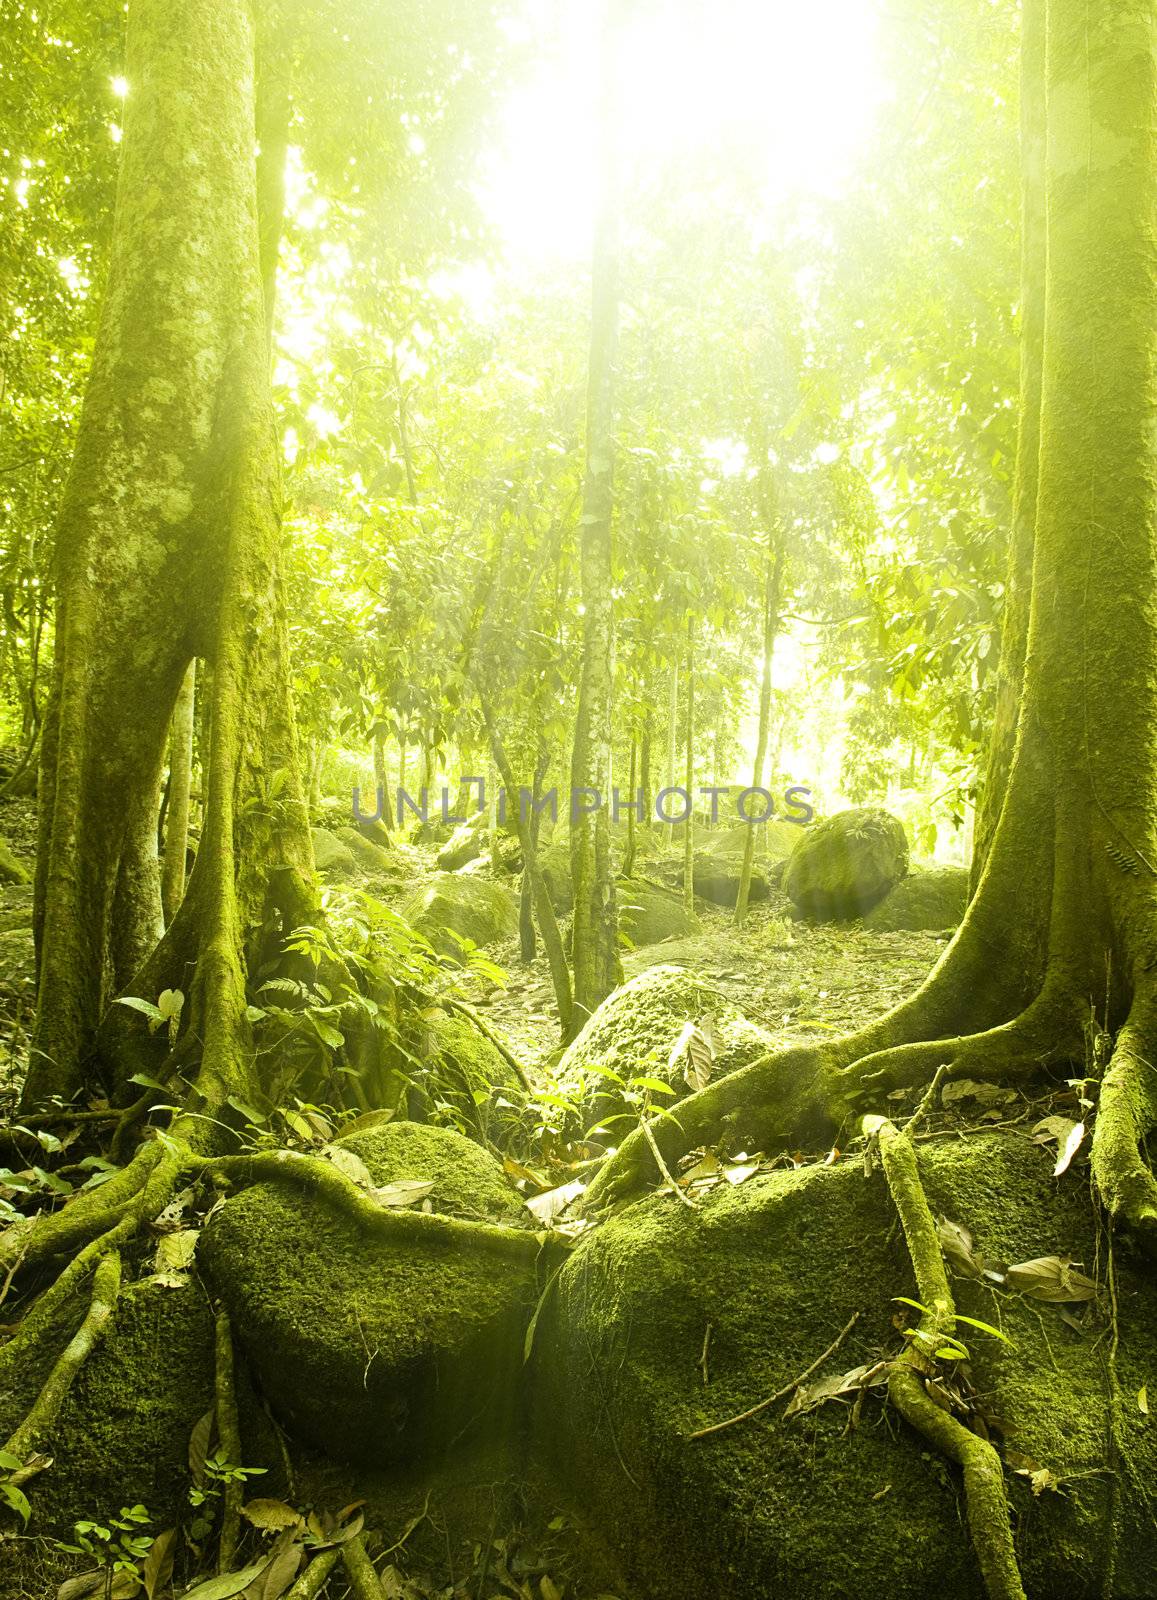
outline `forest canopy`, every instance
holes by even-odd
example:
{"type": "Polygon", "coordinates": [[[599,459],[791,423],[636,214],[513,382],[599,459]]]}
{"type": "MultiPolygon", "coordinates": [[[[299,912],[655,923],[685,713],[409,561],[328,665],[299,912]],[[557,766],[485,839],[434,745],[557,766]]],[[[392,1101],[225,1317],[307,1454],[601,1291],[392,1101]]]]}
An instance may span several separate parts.
{"type": "Polygon", "coordinates": [[[1157,1567],[1148,1394],[1153,1359],[1157,988],[1157,472],[1157,13],[1151,0],[675,0],[274,0],[4,1],[0,30],[0,1595],[266,1600],[813,1594],[1153,1597],[1157,1567]]]}

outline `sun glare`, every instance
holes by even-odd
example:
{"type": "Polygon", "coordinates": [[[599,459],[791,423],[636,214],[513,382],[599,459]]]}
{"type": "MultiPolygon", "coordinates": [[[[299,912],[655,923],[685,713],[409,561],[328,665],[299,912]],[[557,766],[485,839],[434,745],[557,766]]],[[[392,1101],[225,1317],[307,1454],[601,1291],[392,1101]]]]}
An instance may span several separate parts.
{"type": "MultiPolygon", "coordinates": [[[[875,58],[876,15],[870,0],[718,0],[680,0],[674,4],[648,4],[623,31],[616,51],[620,104],[620,166],[627,172],[656,173],[715,150],[744,165],[769,210],[793,194],[825,195],[838,191],[848,176],[885,93],[875,58]]],[[[588,0],[528,0],[523,24],[540,49],[542,66],[512,90],[503,115],[501,137],[481,188],[487,213],[503,239],[510,263],[534,266],[588,254],[594,201],[595,112],[598,76],[597,10],[588,0]]]]}

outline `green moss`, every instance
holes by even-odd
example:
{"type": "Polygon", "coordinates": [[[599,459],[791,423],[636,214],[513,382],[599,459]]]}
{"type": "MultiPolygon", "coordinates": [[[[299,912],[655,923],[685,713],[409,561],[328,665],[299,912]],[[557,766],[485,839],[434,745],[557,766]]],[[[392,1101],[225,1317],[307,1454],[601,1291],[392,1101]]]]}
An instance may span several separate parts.
{"type": "Polygon", "coordinates": [[[338,829],[334,836],[337,842],[348,850],[357,866],[363,872],[378,875],[393,873],[396,863],[389,850],[363,834],[359,829],[347,826],[338,829]]]}
{"type": "Polygon", "coordinates": [[[413,1122],[391,1122],[352,1134],[339,1141],[361,1158],[379,1185],[407,1178],[434,1181],[429,1197],[433,1209],[439,1213],[472,1219],[525,1225],[530,1217],[517,1193],[510,1187],[493,1156],[470,1139],[448,1129],[422,1126],[413,1122]]]}
{"type": "Polygon", "coordinates": [[[437,873],[403,906],[404,914],[442,953],[461,959],[462,950],[460,940],[467,939],[480,949],[515,932],[517,927],[517,911],[513,897],[505,886],[470,873],[437,873]]]}
{"type": "MultiPolygon", "coordinates": [[[[581,1245],[558,1279],[536,1338],[536,1418],[539,1443],[630,1567],[641,1591],[674,1600],[711,1593],[752,1600],[787,1591],[800,1600],[876,1594],[915,1600],[937,1593],[970,1600],[984,1592],[965,1528],[958,1479],[912,1432],[870,1400],[852,1431],[847,1407],[833,1404],[786,1423],[781,1409],[703,1440],[689,1440],[691,1431],[734,1414],[793,1381],[857,1311],[860,1320],[823,1372],[838,1373],[898,1349],[891,1296],[913,1293],[912,1275],[882,1176],[850,1164],[779,1172],[713,1190],[696,1216],[662,1196],[646,1200],[610,1221],[581,1245]],[[711,1327],[706,1388],[699,1367],[707,1326],[711,1327]]],[[[1053,1308],[1034,1307],[956,1283],[960,1311],[1004,1324],[1016,1348],[970,1334],[976,1385],[1012,1429],[1015,1447],[1058,1473],[1095,1473],[1034,1501],[1023,1479],[1013,1480],[1018,1551],[1031,1597],[1100,1597],[1107,1542],[1105,1339],[1067,1329],[1053,1308]]],[[[1085,1187],[1076,1180],[1056,1194],[1048,1161],[1028,1140],[994,1136],[920,1148],[921,1167],[933,1209],[967,1225],[989,1257],[1015,1261],[1058,1251],[1092,1263],[1095,1242],[1085,1187]]],[[[1136,1371],[1153,1370],[1155,1291],[1148,1278],[1122,1274],[1122,1337],[1136,1371]]],[[[1116,1597],[1148,1595],[1157,1543],[1151,1524],[1120,1545],[1116,1597]]],[[[1157,1448],[1141,1427],[1134,1427],[1137,1470],[1151,1482],[1157,1448]]]]}
{"type": "MultiPolygon", "coordinates": [[[[461,1437],[509,1428],[517,1417],[522,1337],[539,1292],[533,1266],[448,1244],[404,1249],[367,1238],[323,1203],[279,1186],[261,1185],[228,1200],[201,1239],[200,1256],[209,1280],[226,1305],[259,1387],[291,1434],[332,1456],[385,1468],[436,1455],[461,1437]]],[[[484,1153],[447,1130],[398,1126],[355,1137],[359,1154],[369,1151],[380,1171],[394,1177],[436,1174],[435,1204],[487,1214],[500,1205],[496,1162],[481,1174],[484,1153]]]]}
{"type": "Polygon", "coordinates": [[[69,1535],[75,1519],[140,1501],[150,1510],[157,1530],[172,1523],[186,1499],[189,1484],[187,1458],[189,1432],[213,1401],[213,1320],[203,1292],[195,1283],[176,1289],[145,1281],[125,1289],[118,1302],[114,1326],[78,1374],[45,1446],[55,1465],[29,1489],[34,1509],[33,1532],[69,1535]]]}
{"type": "Polygon", "coordinates": [[[801,913],[824,920],[854,917],[867,912],[903,878],[908,870],[908,844],[902,823],[881,808],[863,807],[844,811],[804,829],[783,871],[783,888],[801,913]]]}
{"type": "Polygon", "coordinates": [[[504,1113],[498,1102],[521,1087],[514,1069],[495,1046],[467,1016],[441,1011],[423,1016],[419,1034],[408,1046],[416,1061],[406,1063],[412,1084],[408,1093],[409,1117],[422,1122],[447,1115],[435,1111],[437,1106],[445,1107],[460,1126],[484,1141],[500,1142],[510,1112],[504,1113]]]}
{"type": "Polygon", "coordinates": [[[683,938],[698,931],[698,920],[688,914],[679,895],[641,879],[619,879],[618,887],[619,927],[635,947],[641,947],[672,938],[683,938]]]}
{"type": "Polygon", "coordinates": [[[771,1037],[741,1014],[718,990],[683,967],[660,965],[649,968],[608,996],[563,1055],[557,1072],[565,1082],[589,1078],[591,1118],[611,1115],[621,1104],[605,1092],[603,1079],[589,1069],[594,1065],[609,1066],[626,1077],[643,1073],[670,1081],[679,1099],[688,1092],[679,1066],[672,1073],[667,1070],[667,1058],[686,1021],[712,1017],[718,1052],[713,1071],[717,1076],[730,1073],[771,1049],[771,1037]]]}

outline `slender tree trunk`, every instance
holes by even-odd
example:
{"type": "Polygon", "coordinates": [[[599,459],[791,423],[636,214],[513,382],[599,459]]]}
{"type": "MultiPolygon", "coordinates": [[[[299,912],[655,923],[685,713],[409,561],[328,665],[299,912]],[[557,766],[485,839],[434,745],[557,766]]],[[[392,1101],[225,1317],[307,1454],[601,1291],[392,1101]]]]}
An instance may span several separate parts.
{"type": "MultiPolygon", "coordinates": [[[[678,688],[679,668],[677,660],[673,659],[670,671],[670,678],[667,733],[668,737],[667,784],[672,789],[677,787],[678,759],[677,755],[678,747],[677,731],[678,719],[678,688]]],[[[675,825],[673,821],[669,826],[668,841],[673,847],[675,831],[675,825]]]]}
{"type": "Polygon", "coordinates": [[[684,905],[689,917],[694,915],[694,861],[695,827],[693,795],[694,791],[695,694],[693,625],[689,619],[686,666],[686,712],[685,785],[688,799],[684,838],[684,905]]]}
{"type": "Polygon", "coordinates": [[[390,829],[391,802],[384,735],[376,729],[372,736],[372,753],[375,787],[375,811],[379,809],[378,802],[380,797],[380,814],[379,823],[388,833],[390,829]]]}
{"type": "Polygon", "coordinates": [[[581,588],[584,611],[582,661],[571,768],[572,798],[571,848],[574,901],[572,932],[574,979],[574,1028],[578,1028],[622,978],[617,945],[617,911],[608,819],[613,680],[612,528],[614,445],[614,387],[618,310],[618,213],[613,70],[610,23],[605,36],[599,135],[600,198],[592,267],[592,312],[588,386],[586,460],[581,525],[581,588]],[[582,808],[593,794],[602,800],[596,812],[582,808]]]}
{"type": "Polygon", "coordinates": [[[638,749],[638,740],[636,735],[632,733],[630,751],[629,776],[629,796],[630,802],[627,812],[627,844],[623,867],[623,876],[629,879],[632,875],[636,850],[636,819],[634,806],[636,798],[636,769],[638,749]]]}
{"type": "Polygon", "coordinates": [[[172,922],[185,892],[194,742],[196,659],[189,663],[174,711],[169,746],[169,783],[161,889],[162,905],[166,924],[172,922]]]}
{"type": "MultiPolygon", "coordinates": [[[[532,808],[531,816],[524,816],[516,777],[491,709],[486,699],[480,693],[480,702],[492,752],[492,764],[497,770],[507,791],[508,816],[513,813],[522,850],[524,887],[527,883],[550,969],[563,1038],[569,1037],[572,1025],[573,1005],[570,974],[554,908],[538,856],[538,814],[532,808]]],[[[532,797],[538,799],[540,786],[547,772],[549,754],[544,747],[540,752],[532,797]]]]}
{"type": "Polygon", "coordinates": [[[651,761],[652,751],[652,712],[649,704],[644,715],[640,752],[640,771],[639,782],[643,797],[644,806],[643,825],[648,833],[652,833],[654,826],[651,761]]]}
{"type": "MultiPolygon", "coordinates": [[[[768,554],[765,585],[762,638],[762,658],[757,739],[752,781],[752,787],[758,790],[764,783],[765,765],[769,740],[774,647],[779,628],[779,618],[782,594],[784,555],[782,544],[776,539],[768,554]]],[[[747,913],[758,827],[751,823],[746,830],[739,886],[734,916],[735,927],[742,927],[747,913]]]]}

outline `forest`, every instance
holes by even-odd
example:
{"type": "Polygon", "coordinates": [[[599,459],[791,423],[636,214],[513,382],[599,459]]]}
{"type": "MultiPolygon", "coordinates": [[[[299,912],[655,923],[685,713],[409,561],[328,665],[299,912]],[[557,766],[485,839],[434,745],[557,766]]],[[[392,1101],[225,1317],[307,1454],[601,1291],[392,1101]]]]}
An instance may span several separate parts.
{"type": "Polygon", "coordinates": [[[1157,0],[0,0],[0,1600],[928,1600],[1157,1600],[1157,1179],[1157,0]]]}

